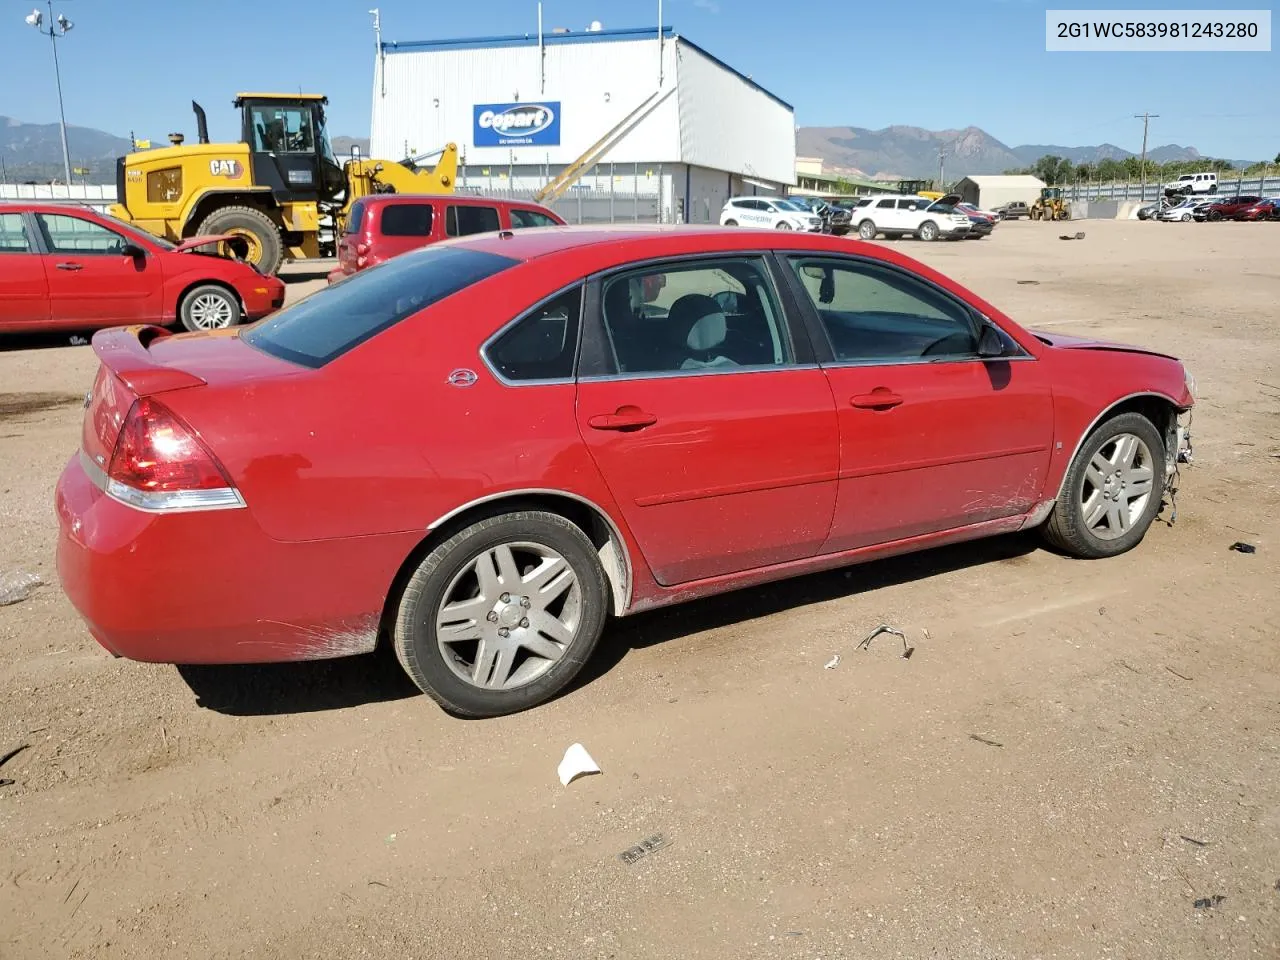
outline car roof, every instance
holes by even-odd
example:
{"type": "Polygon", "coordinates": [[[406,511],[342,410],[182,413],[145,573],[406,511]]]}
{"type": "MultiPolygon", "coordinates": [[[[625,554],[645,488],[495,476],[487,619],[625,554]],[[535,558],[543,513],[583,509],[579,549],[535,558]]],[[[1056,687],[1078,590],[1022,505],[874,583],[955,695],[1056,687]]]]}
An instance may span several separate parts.
{"type": "Polygon", "coordinates": [[[467,194],[417,194],[395,193],[369,195],[359,200],[368,206],[379,206],[405,201],[419,202],[424,201],[443,201],[453,205],[476,205],[535,208],[541,210],[550,209],[534,200],[489,197],[467,194]]]}
{"type": "Polygon", "coordinates": [[[0,204],[0,212],[15,213],[21,212],[42,213],[64,213],[71,211],[85,213],[98,214],[98,212],[85,203],[70,201],[56,202],[44,201],[2,200],[0,204]]]}

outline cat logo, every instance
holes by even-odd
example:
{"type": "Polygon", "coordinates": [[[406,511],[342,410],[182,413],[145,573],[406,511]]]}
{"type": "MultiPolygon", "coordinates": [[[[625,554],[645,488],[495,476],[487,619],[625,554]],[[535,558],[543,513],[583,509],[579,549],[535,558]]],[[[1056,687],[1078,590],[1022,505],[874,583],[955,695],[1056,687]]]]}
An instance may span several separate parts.
{"type": "Polygon", "coordinates": [[[209,161],[210,175],[217,177],[223,177],[233,179],[240,177],[243,171],[243,168],[239,161],[232,159],[214,159],[209,161]]]}

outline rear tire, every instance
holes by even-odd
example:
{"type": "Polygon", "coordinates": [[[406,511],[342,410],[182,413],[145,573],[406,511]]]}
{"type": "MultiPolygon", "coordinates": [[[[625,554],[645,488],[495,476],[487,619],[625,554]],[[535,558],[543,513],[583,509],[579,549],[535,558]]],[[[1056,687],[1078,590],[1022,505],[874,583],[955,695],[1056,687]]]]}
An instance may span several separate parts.
{"type": "Polygon", "coordinates": [[[781,230],[790,231],[794,229],[791,224],[785,221],[781,221],[776,225],[776,229],[781,230]]]}
{"type": "Polygon", "coordinates": [[[878,232],[876,225],[870,219],[860,222],[858,229],[858,234],[861,239],[867,241],[874,240],[878,232]]]}
{"type": "Polygon", "coordinates": [[[273,275],[278,271],[283,257],[283,242],[278,228],[266,214],[252,207],[240,206],[227,206],[215,211],[205,218],[197,230],[200,235],[238,234],[244,237],[250,248],[245,258],[264,274],[273,275]]]}
{"type": "Polygon", "coordinates": [[[724,226],[733,227],[738,226],[738,222],[733,219],[729,219],[724,222],[724,226]]]}
{"type": "Polygon", "coordinates": [[[242,318],[240,304],[236,295],[226,288],[216,284],[205,284],[193,288],[183,297],[178,309],[178,317],[186,331],[197,332],[228,328],[239,324],[242,318]]]}
{"type": "Polygon", "coordinates": [[[475,718],[500,716],[524,710],[549,700],[573,680],[596,647],[609,611],[609,587],[592,542],[580,528],[559,515],[541,511],[522,511],[486,518],[464,529],[431,551],[411,576],[398,603],[393,639],[397,659],[416,685],[453,715],[475,718]],[[544,583],[527,581],[539,564],[548,572],[544,583]],[[563,564],[557,572],[548,565],[555,557],[563,564]],[[503,557],[510,561],[508,572],[503,574],[503,557]],[[491,571],[482,580],[480,570],[491,571]]]}
{"type": "Polygon", "coordinates": [[[1165,452],[1163,440],[1152,422],[1137,412],[1118,414],[1098,426],[1082,445],[1065,476],[1060,497],[1041,533],[1050,544],[1077,558],[1091,559],[1115,556],[1132,549],[1142,540],[1161,506],[1164,490],[1165,452]],[[1117,444],[1132,441],[1135,447],[1132,464],[1126,463],[1117,444]],[[1133,492],[1144,482],[1150,488],[1141,504],[1133,492]],[[1094,485],[1095,479],[1107,478],[1104,484],[1094,485]],[[1116,461],[1118,468],[1105,465],[1116,461]]]}

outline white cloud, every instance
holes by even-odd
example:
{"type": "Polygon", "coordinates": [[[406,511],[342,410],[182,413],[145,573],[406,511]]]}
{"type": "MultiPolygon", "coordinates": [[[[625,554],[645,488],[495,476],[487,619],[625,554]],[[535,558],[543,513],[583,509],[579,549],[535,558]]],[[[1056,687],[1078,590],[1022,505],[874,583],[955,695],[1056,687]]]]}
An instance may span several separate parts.
{"type": "Polygon", "coordinates": [[[713,14],[719,14],[721,9],[719,3],[714,0],[693,0],[693,5],[698,8],[705,10],[713,14]]]}

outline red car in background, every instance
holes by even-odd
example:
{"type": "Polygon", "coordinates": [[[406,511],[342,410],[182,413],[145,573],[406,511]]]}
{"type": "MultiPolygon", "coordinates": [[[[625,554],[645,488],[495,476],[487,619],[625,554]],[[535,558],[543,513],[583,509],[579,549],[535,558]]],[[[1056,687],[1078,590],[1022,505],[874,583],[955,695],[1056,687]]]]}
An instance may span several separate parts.
{"type": "Polygon", "coordinates": [[[358,654],[387,642],[418,686],[458,715],[493,716],[534,706],[562,691],[588,660],[610,617],[936,545],[1038,527],[1056,548],[1080,558],[1114,557],[1138,545],[1160,509],[1187,437],[1178,420],[1193,404],[1193,381],[1179,360],[1145,348],[1027,331],[995,307],[937,272],[882,245],[799,232],[639,226],[490,233],[410,252],[320,291],[255,326],[176,338],[147,325],[97,333],[92,344],[102,361],[84,415],[82,442],[57,483],[58,575],[93,636],[110,652],[138,660],[189,663],[304,660],[358,654]],[[183,568],[210,572],[163,590],[183,568]]]}
{"type": "Polygon", "coordinates": [[[1262,198],[1258,196],[1248,195],[1239,195],[1224,198],[1207,206],[1204,213],[1204,219],[1213,222],[1236,219],[1240,213],[1259,202],[1262,198]]]}
{"type": "Polygon", "coordinates": [[[0,332],[23,332],[54,329],[86,329],[140,323],[167,325],[179,322],[188,330],[212,330],[263,317],[283,304],[286,288],[277,277],[264,276],[247,263],[218,255],[212,244],[235,237],[197,237],[175,245],[87,207],[66,204],[0,203],[0,332]]]}
{"type": "Polygon", "coordinates": [[[405,252],[454,237],[501,230],[565,225],[565,221],[549,209],[533,203],[459,195],[420,195],[385,194],[366,197],[353,204],[337,249],[339,265],[327,278],[333,283],[405,252]]]}
{"type": "Polygon", "coordinates": [[[1274,198],[1263,198],[1236,213],[1234,219],[1243,221],[1280,220],[1280,199],[1274,198]]]}

